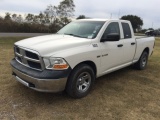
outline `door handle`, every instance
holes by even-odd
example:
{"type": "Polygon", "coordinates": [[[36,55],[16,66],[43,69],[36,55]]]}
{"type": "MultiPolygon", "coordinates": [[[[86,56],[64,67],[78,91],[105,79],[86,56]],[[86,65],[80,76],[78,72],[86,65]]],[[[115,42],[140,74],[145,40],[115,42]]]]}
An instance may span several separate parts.
{"type": "Polygon", "coordinates": [[[131,45],[135,45],[135,43],[131,43],[131,45]]]}
{"type": "Polygon", "coordinates": [[[117,45],[117,47],[124,47],[122,46],[124,45],[121,44],[117,45]]]}

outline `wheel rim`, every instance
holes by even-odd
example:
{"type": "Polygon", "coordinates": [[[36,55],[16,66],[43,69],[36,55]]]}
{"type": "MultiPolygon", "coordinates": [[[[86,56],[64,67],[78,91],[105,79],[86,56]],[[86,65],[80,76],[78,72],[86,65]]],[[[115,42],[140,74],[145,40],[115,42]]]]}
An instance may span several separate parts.
{"type": "Polygon", "coordinates": [[[142,67],[145,67],[147,62],[147,56],[145,55],[142,59],[142,67]]]}
{"type": "Polygon", "coordinates": [[[81,73],[78,77],[76,87],[77,85],[77,90],[82,93],[87,91],[89,89],[91,82],[91,76],[88,72],[85,72],[81,73]]]}

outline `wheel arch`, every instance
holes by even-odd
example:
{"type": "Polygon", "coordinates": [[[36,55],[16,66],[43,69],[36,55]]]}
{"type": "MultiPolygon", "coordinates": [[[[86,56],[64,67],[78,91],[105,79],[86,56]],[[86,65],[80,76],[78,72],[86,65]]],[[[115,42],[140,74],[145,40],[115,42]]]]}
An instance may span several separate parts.
{"type": "Polygon", "coordinates": [[[148,54],[149,56],[150,52],[149,47],[146,47],[143,51],[142,54],[145,50],[148,54]]]}
{"type": "Polygon", "coordinates": [[[73,69],[79,65],[82,64],[86,64],[90,66],[93,70],[96,76],[97,74],[97,67],[95,63],[93,61],[87,60],[88,61],[84,61],[77,64],[73,69]]]}
{"type": "MultiPolygon", "coordinates": [[[[141,62],[141,58],[144,52],[147,52],[149,56],[150,52],[149,54],[150,50],[149,52],[149,47],[146,47],[143,51],[139,59],[134,65],[135,68],[139,70],[141,70],[145,69],[146,65],[145,66],[144,68],[141,64],[143,64],[141,62]]],[[[147,60],[148,62],[148,57],[147,60]]]]}

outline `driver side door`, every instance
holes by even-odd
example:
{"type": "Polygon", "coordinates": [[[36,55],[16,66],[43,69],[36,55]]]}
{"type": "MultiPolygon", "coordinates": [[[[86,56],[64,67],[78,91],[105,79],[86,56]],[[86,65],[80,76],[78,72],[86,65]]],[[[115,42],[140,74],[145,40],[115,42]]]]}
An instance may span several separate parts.
{"type": "Polygon", "coordinates": [[[114,41],[111,40],[107,41],[107,35],[112,34],[119,34],[120,36],[120,26],[119,22],[111,22],[107,27],[101,39],[106,39],[106,41],[100,43],[101,45],[101,73],[104,74],[111,72],[109,71],[114,71],[114,69],[115,69],[119,66],[123,64],[123,41],[120,39],[115,41],[113,40],[114,41]]]}

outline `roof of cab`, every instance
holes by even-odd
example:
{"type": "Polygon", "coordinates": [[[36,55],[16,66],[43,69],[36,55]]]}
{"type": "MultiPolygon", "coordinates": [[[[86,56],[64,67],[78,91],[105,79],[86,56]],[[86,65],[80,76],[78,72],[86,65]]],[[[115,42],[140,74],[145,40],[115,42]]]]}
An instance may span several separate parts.
{"type": "Polygon", "coordinates": [[[103,22],[108,21],[117,20],[121,21],[125,21],[127,20],[114,19],[100,19],[95,18],[91,19],[79,19],[76,21],[105,21],[103,22]]]}
{"type": "Polygon", "coordinates": [[[78,19],[78,21],[108,21],[110,19],[78,19]]]}

